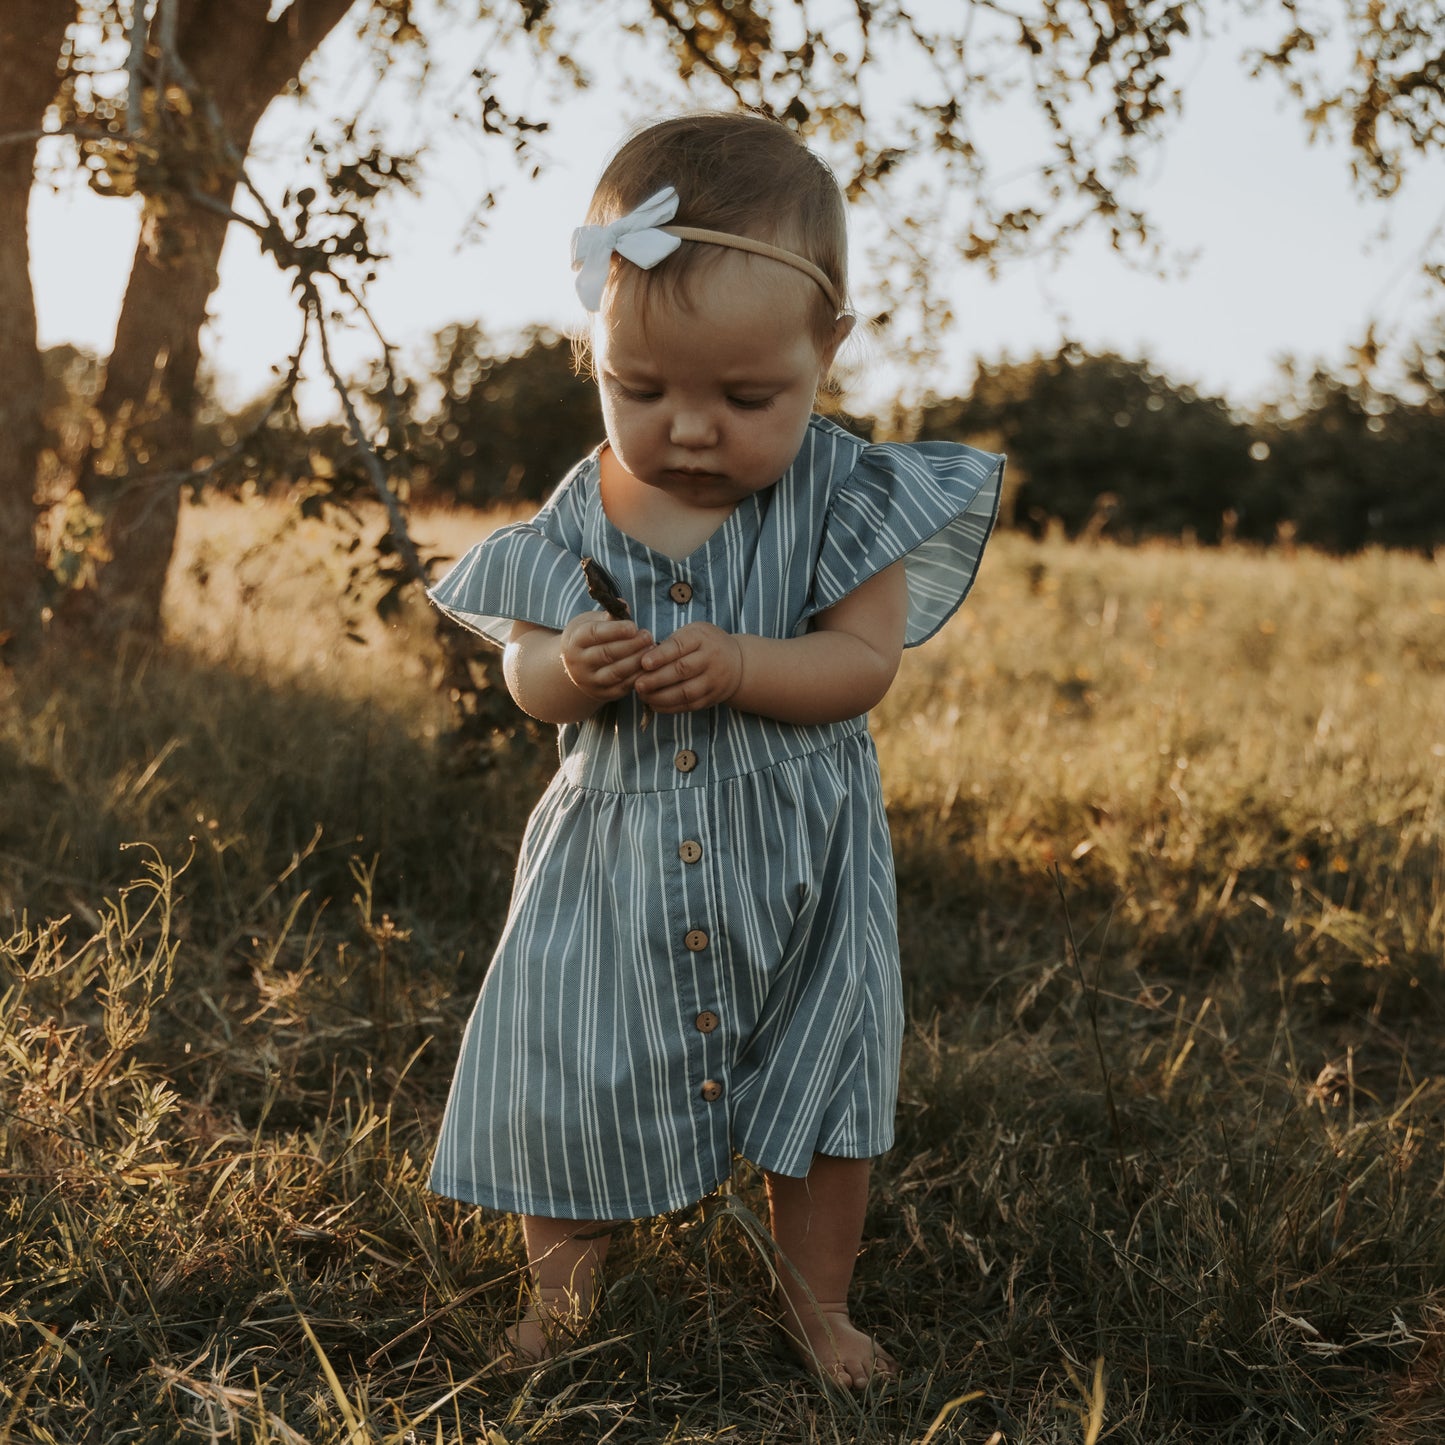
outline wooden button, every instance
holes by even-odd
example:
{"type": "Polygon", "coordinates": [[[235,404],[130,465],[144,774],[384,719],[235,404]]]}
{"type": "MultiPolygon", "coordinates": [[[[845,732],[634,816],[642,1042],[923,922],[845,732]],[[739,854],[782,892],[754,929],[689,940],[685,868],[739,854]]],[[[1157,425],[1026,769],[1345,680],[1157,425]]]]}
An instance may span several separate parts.
{"type": "Polygon", "coordinates": [[[705,1034],[713,1033],[719,1026],[721,1020],[716,1012],[709,1010],[704,1010],[697,1015],[694,1022],[698,1032],[705,1034]]]}
{"type": "Polygon", "coordinates": [[[693,589],[686,581],[677,581],[669,589],[669,594],[673,601],[681,606],[690,602],[693,596],[693,589]]]}
{"type": "Polygon", "coordinates": [[[675,755],[674,764],[677,771],[684,773],[689,773],[697,767],[698,759],[696,752],[690,749],[682,749],[675,755]]]}
{"type": "Polygon", "coordinates": [[[700,952],[706,949],[709,942],[708,935],[702,929],[693,929],[686,934],[683,941],[686,948],[693,952],[700,952]]]}
{"type": "Polygon", "coordinates": [[[723,1085],[717,1080],[709,1079],[704,1081],[700,1088],[701,1097],[708,1102],[714,1102],[722,1097],[723,1091],[723,1085]]]}
{"type": "Polygon", "coordinates": [[[679,846],[678,855],[684,863],[693,864],[700,860],[702,853],[701,845],[696,841],[690,839],[685,841],[679,846]]]}

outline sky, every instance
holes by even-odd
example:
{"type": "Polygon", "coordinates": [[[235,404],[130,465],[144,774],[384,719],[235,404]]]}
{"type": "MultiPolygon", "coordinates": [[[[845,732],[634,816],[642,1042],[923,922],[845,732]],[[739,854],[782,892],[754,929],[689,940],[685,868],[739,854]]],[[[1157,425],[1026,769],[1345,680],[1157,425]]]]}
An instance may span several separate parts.
{"type": "MultiPolygon", "coordinates": [[[[886,338],[861,339],[850,360],[879,390],[964,393],[976,361],[1052,353],[1064,339],[1152,361],[1172,378],[1247,407],[1276,391],[1283,356],[1339,365],[1372,320],[1387,338],[1409,340],[1425,320],[1417,272],[1421,247],[1445,218],[1445,158],[1417,166],[1389,205],[1366,199],[1352,186],[1344,148],[1307,142],[1303,123],[1278,82],[1246,80],[1238,57],[1247,37],[1238,31],[1192,46],[1183,68],[1185,113],[1145,164],[1140,192],[1170,258],[1163,268],[1119,257],[1098,235],[1079,238],[1063,261],[1037,258],[1007,262],[997,279],[978,266],[956,266],[946,280],[958,319],[937,372],[906,376],[890,366],[886,338]]],[[[457,133],[426,156],[421,195],[391,202],[386,213],[386,263],[368,297],[383,331],[408,353],[420,354],[430,333],[455,320],[481,320],[489,335],[504,339],[531,322],[572,329],[581,319],[568,262],[569,238],[610,149],[650,105],[604,79],[555,111],[543,174],[534,179],[457,133]],[[479,241],[467,238],[474,197],[490,187],[500,196],[479,241]]],[[[37,189],[31,210],[32,260],[42,345],[68,341],[104,352],[110,344],[136,233],[135,208],[75,189],[37,189]]],[[[232,402],[260,392],[294,346],[297,322],[288,286],[240,228],[232,228],[204,342],[206,363],[232,402]]],[[[296,140],[310,126],[292,107],[277,105],[259,131],[250,170],[273,203],[296,178],[296,140]]],[[[343,370],[365,369],[366,338],[356,332],[337,341],[343,370]]],[[[1030,162],[1026,139],[1011,156],[1007,112],[996,127],[1002,167],[1030,162]]],[[[322,388],[312,384],[306,402],[316,415],[328,408],[322,388]]],[[[439,65],[434,91],[457,84],[439,65]]],[[[857,297],[866,310],[868,277],[859,275],[857,297]]],[[[877,221],[858,217],[861,237],[877,221]]],[[[854,275],[864,263],[855,240],[854,275]]],[[[890,78],[906,92],[907,73],[890,78]]]]}

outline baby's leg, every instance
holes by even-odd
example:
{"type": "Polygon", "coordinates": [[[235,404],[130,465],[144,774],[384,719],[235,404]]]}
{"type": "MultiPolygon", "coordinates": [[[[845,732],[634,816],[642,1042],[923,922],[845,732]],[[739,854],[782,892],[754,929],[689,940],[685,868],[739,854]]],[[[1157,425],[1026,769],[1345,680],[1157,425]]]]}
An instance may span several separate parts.
{"type": "Polygon", "coordinates": [[[547,1359],[561,1350],[589,1316],[595,1295],[596,1276],[604,1262],[610,1240],[610,1227],[607,1223],[525,1215],[521,1216],[532,1288],[531,1300],[519,1323],[506,1333],[516,1355],[530,1361],[547,1359]]]}
{"type": "Polygon", "coordinates": [[[869,1161],[817,1154],[804,1180],[770,1173],[766,1175],[773,1235],[782,1256],[779,1272],[785,1308],[784,1325],[805,1364],[840,1385],[862,1389],[872,1378],[895,1375],[899,1365],[868,1335],[852,1326],[846,1300],[860,1243],[868,1193],[869,1161]]]}

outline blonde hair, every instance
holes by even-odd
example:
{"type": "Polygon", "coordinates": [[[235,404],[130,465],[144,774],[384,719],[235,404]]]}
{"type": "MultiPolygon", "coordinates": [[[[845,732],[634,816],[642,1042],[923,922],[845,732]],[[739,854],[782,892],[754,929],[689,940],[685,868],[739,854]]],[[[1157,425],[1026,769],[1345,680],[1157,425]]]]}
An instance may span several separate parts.
{"type": "MultiPolygon", "coordinates": [[[[846,304],[847,244],[844,201],[830,168],[782,124],[758,114],[698,111],[647,125],[630,135],[608,163],[594,193],[586,218],[589,224],[604,225],[629,212],[665,186],[675,186],[680,200],[674,224],[744,236],[785,248],[814,263],[828,278],[842,306],[846,304]]],[[[613,256],[603,307],[624,287],[646,308],[658,294],[686,306],[690,279],[728,253],[728,248],[685,240],[678,250],[648,271],[613,256]]],[[[810,318],[816,339],[822,346],[832,337],[840,311],[815,284],[810,318]]]]}

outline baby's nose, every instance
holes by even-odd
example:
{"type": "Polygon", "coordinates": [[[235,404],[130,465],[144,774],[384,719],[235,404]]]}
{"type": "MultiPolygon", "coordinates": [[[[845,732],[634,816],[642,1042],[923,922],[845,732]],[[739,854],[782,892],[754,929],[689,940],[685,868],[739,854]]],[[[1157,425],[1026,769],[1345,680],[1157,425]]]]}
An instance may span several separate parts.
{"type": "Polygon", "coordinates": [[[681,409],[672,416],[671,439],[674,445],[693,448],[710,446],[716,442],[716,427],[709,413],[698,409],[681,409]]]}

